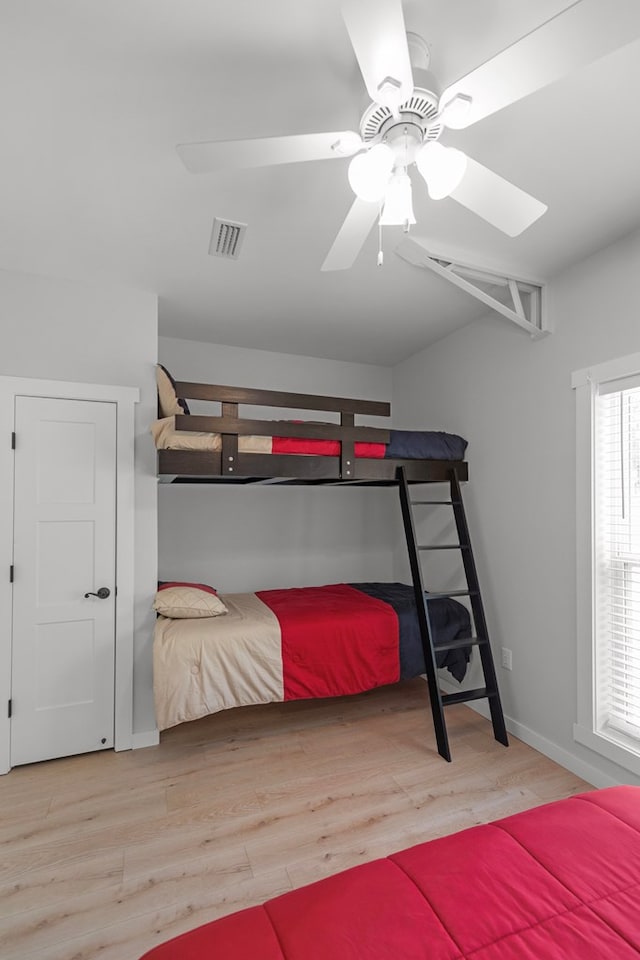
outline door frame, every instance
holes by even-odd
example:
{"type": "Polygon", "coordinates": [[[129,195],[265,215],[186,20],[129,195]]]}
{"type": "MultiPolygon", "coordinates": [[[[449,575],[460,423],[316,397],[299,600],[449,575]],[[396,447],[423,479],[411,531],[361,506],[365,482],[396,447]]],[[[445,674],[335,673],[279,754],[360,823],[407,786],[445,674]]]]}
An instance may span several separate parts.
{"type": "Polygon", "coordinates": [[[11,435],[15,428],[15,397],[20,396],[105,402],[116,404],[116,560],[117,594],[115,624],[115,682],[114,747],[116,751],[131,749],[133,745],[134,604],[135,600],[134,565],[135,474],[134,457],[135,426],[134,421],[135,404],[140,400],[140,389],[131,387],[0,376],[0,485],[7,494],[0,499],[0,775],[10,770],[10,721],[7,708],[11,695],[12,611],[12,586],[9,579],[10,567],[13,562],[14,454],[11,443],[11,435]]]}

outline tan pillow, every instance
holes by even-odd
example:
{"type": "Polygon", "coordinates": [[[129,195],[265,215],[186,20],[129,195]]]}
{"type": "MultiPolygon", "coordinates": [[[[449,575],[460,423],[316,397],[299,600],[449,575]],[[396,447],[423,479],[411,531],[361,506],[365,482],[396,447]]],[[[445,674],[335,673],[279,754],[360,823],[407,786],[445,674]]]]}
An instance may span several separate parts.
{"type": "Polygon", "coordinates": [[[166,417],[183,414],[189,414],[189,409],[186,401],[177,397],[175,386],[175,382],[169,371],[161,364],[157,364],[157,383],[160,412],[162,417],[166,417]]]}
{"type": "Polygon", "coordinates": [[[179,619],[213,617],[228,613],[227,608],[213,588],[205,584],[180,582],[166,582],[160,584],[157,591],[153,606],[156,611],[163,616],[174,619],[179,619]]]}

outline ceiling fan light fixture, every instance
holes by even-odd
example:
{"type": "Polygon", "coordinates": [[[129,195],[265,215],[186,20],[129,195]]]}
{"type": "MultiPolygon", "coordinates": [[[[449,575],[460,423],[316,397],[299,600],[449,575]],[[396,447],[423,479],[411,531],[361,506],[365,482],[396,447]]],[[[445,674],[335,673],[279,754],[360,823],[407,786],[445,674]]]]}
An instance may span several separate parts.
{"type": "Polygon", "coordinates": [[[392,149],[385,144],[380,143],[371,148],[368,152],[358,154],[350,161],[348,175],[349,183],[353,191],[359,199],[369,202],[379,202],[385,194],[395,158],[392,149]]]}
{"type": "Polygon", "coordinates": [[[439,109],[439,119],[444,125],[453,129],[457,129],[464,128],[467,124],[470,113],[472,102],[472,98],[464,94],[457,93],[454,97],[447,101],[444,105],[440,104],[439,109]]]}
{"type": "Polygon", "coordinates": [[[399,225],[408,228],[408,226],[416,223],[412,205],[412,189],[410,179],[404,167],[395,171],[386,189],[384,206],[379,222],[381,226],[399,225]]]}
{"type": "Polygon", "coordinates": [[[422,146],[416,157],[416,166],[426,182],[430,198],[434,200],[442,199],[450,195],[461,183],[467,168],[467,157],[463,152],[454,148],[448,148],[437,142],[428,142],[422,146]]]}

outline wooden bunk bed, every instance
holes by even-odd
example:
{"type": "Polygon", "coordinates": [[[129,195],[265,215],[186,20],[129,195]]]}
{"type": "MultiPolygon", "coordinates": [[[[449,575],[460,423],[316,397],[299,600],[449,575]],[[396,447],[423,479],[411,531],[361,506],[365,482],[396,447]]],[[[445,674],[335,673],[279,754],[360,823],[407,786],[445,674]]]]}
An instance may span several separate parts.
{"type": "Polygon", "coordinates": [[[178,432],[200,432],[221,435],[221,449],[217,451],[166,449],[158,450],[158,474],[161,482],[231,482],[248,483],[267,480],[295,483],[335,483],[397,485],[399,468],[404,467],[409,483],[447,482],[453,470],[461,482],[468,479],[468,467],[464,460],[379,458],[355,457],[355,446],[357,442],[389,444],[391,431],[382,428],[355,425],[355,416],[390,417],[390,403],[186,382],[176,382],[175,387],[178,398],[221,403],[221,416],[208,416],[181,414],[176,425],[178,432]],[[274,436],[333,442],[340,444],[340,453],[335,456],[306,454],[246,453],[239,451],[239,438],[250,436],[274,436]],[[293,422],[246,418],[239,415],[239,405],[250,405],[339,414],[340,423],[293,422]]]}
{"type": "MultiPolygon", "coordinates": [[[[158,477],[163,483],[200,483],[389,486],[398,487],[411,568],[414,609],[428,685],[438,751],[447,761],[451,759],[444,716],[444,706],[484,698],[488,700],[495,738],[507,746],[508,742],[459,483],[468,479],[468,467],[463,458],[466,442],[458,436],[430,431],[399,431],[355,424],[355,416],[390,417],[390,403],[179,381],[175,382],[164,368],[159,369],[165,389],[170,380],[169,400],[159,391],[161,417],[152,429],[158,450],[158,477]],[[422,577],[420,551],[443,548],[417,545],[412,511],[416,503],[449,503],[453,508],[459,543],[468,589],[444,594],[426,593],[422,577]],[[443,650],[460,650],[478,646],[485,682],[483,687],[446,695],[440,691],[437,676],[443,650]],[[476,635],[464,630],[442,643],[435,635],[436,614],[432,601],[452,603],[451,598],[461,595],[469,598],[476,635]],[[339,422],[258,419],[240,416],[241,405],[313,412],[311,416],[338,415],[339,422]],[[448,483],[450,500],[411,501],[410,484],[448,483]],[[204,401],[221,405],[217,415],[191,415],[186,401],[204,401]],[[399,449],[406,455],[392,455],[399,449]]],[[[197,662],[185,663],[182,669],[202,674],[197,662]]],[[[162,663],[163,677],[175,673],[172,664],[162,663]]],[[[196,707],[206,712],[206,698],[200,689],[197,694],[205,707],[196,707]]],[[[174,712],[168,725],[172,725],[181,714],[174,712]]],[[[174,702],[179,703],[183,693],[175,691],[174,702]]],[[[188,645],[178,643],[175,648],[182,650],[188,645]]],[[[163,634],[161,625],[155,635],[163,634]]]]}

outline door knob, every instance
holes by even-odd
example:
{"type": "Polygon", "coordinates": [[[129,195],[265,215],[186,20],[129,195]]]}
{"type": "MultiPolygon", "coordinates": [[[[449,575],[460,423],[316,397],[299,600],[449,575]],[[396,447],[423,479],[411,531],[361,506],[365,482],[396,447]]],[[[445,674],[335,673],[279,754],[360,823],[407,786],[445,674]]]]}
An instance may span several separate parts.
{"type": "Polygon", "coordinates": [[[84,594],[84,597],[87,598],[91,596],[95,596],[101,599],[106,599],[110,596],[110,592],[109,588],[105,587],[101,587],[95,592],[88,592],[84,594]]]}

